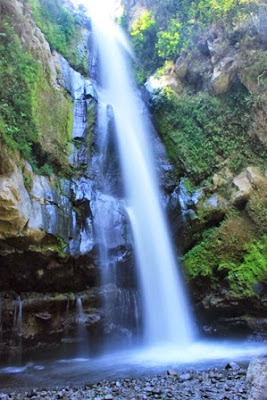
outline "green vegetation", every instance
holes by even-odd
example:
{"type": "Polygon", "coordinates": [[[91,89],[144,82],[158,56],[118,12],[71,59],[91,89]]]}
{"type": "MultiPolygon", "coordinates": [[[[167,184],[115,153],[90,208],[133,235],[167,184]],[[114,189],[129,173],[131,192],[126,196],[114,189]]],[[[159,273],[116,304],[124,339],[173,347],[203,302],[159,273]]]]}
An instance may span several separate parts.
{"type": "Polygon", "coordinates": [[[250,243],[243,248],[246,250],[242,263],[222,262],[217,269],[226,273],[229,281],[229,285],[232,293],[238,297],[243,296],[251,296],[256,294],[253,290],[253,285],[259,282],[267,281],[267,235],[263,235],[259,240],[250,243]]]}
{"type": "Polygon", "coordinates": [[[226,25],[232,26],[244,19],[249,17],[258,11],[260,3],[258,0],[199,0],[195,1],[189,0],[149,0],[145,2],[150,12],[141,15],[140,19],[136,21],[130,32],[133,37],[133,43],[139,60],[142,67],[139,67],[139,74],[143,75],[143,80],[158,68],[157,67],[165,60],[177,58],[180,52],[186,50],[191,46],[195,38],[200,36],[212,23],[220,22],[226,25]]]}
{"type": "Polygon", "coordinates": [[[196,184],[209,177],[216,172],[222,160],[228,159],[230,168],[237,173],[249,161],[256,161],[259,165],[267,156],[266,151],[259,148],[247,138],[251,120],[250,114],[253,104],[253,98],[242,85],[235,85],[227,94],[215,97],[202,93],[192,96],[186,95],[179,97],[169,88],[165,88],[154,100],[152,105],[157,128],[164,142],[171,161],[176,167],[179,173],[187,176],[196,184]],[[252,153],[253,148],[256,154],[252,153]]]}
{"type": "Polygon", "coordinates": [[[44,173],[50,175],[54,167],[57,171],[67,165],[67,144],[70,138],[72,123],[72,102],[48,83],[48,78],[38,62],[33,57],[30,53],[25,50],[20,39],[7,18],[2,21],[0,27],[0,83],[1,87],[0,100],[0,137],[7,145],[9,149],[20,151],[23,157],[29,160],[36,172],[44,173]]]}
{"type": "Polygon", "coordinates": [[[156,45],[156,49],[159,57],[166,60],[175,58],[175,57],[178,53],[179,49],[180,39],[181,23],[174,19],[171,19],[167,31],[162,31],[158,32],[157,36],[158,38],[156,45]]]}
{"type": "Polygon", "coordinates": [[[227,279],[231,294],[239,297],[255,295],[253,288],[253,284],[267,280],[267,234],[257,238],[252,225],[243,218],[239,217],[230,217],[223,222],[219,228],[213,228],[204,232],[202,241],[191,249],[182,259],[185,264],[185,268],[188,279],[193,279],[202,276],[208,277],[213,284],[218,284],[223,279],[227,279]]]}
{"type": "Polygon", "coordinates": [[[74,68],[84,74],[88,74],[87,59],[87,55],[86,53],[81,61],[77,47],[81,39],[81,31],[82,27],[79,20],[72,15],[69,11],[64,8],[62,0],[27,0],[32,9],[34,18],[37,24],[45,35],[50,45],[52,50],[56,50],[64,56],[74,68]]]}
{"type": "Polygon", "coordinates": [[[53,89],[43,75],[42,73],[39,77],[35,92],[33,108],[33,117],[39,133],[39,145],[34,145],[33,147],[38,155],[37,162],[42,174],[50,175],[53,168],[58,171],[63,168],[67,171],[68,165],[68,151],[71,140],[71,136],[73,123],[73,114],[72,110],[73,106],[71,100],[68,95],[60,91],[53,89]]]}
{"type": "Polygon", "coordinates": [[[143,14],[137,22],[133,26],[131,32],[132,42],[134,46],[137,57],[142,63],[137,67],[137,80],[139,83],[143,83],[147,75],[152,74],[156,68],[160,66],[160,60],[155,50],[156,42],[157,27],[156,22],[151,13],[148,12],[143,14]]]}
{"type": "Polygon", "coordinates": [[[26,53],[22,46],[19,38],[7,21],[3,21],[0,26],[0,83],[1,87],[0,98],[0,132],[1,136],[10,148],[19,150],[25,158],[33,161],[32,150],[32,144],[38,141],[38,131],[34,119],[33,111],[34,93],[33,89],[38,78],[39,71],[39,67],[37,63],[30,54],[26,53]]]}

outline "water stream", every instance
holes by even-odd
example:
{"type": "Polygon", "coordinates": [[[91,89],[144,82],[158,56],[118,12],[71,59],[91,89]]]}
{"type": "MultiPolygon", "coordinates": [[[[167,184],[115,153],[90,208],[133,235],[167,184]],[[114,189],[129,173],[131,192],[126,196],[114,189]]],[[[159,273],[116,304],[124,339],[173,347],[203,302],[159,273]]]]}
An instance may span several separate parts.
{"type": "MultiPolygon", "coordinates": [[[[183,346],[192,342],[194,334],[188,304],[181,279],[178,273],[178,266],[171,242],[165,215],[160,200],[159,184],[155,170],[154,159],[151,147],[151,137],[140,97],[130,75],[131,68],[129,61],[131,51],[123,34],[105,12],[105,2],[97,1],[88,2],[92,25],[94,41],[97,48],[97,54],[99,69],[98,87],[101,93],[98,119],[101,123],[98,132],[101,137],[103,150],[107,147],[109,118],[111,114],[114,126],[112,134],[118,150],[125,194],[125,204],[134,240],[134,251],[143,304],[144,342],[149,345],[160,343],[172,343],[183,346]],[[107,112],[103,112],[103,104],[106,105],[107,112]]],[[[110,273],[108,266],[108,254],[103,250],[102,257],[107,265],[106,274],[110,273]]],[[[102,243],[106,242],[105,232],[100,232],[102,243]]]]}

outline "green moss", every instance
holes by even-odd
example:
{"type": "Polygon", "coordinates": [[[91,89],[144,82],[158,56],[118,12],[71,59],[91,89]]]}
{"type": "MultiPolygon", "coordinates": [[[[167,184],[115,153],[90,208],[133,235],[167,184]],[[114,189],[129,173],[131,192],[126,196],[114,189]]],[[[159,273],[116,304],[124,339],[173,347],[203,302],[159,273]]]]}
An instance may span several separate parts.
{"type": "Polygon", "coordinates": [[[247,207],[247,211],[250,217],[254,222],[257,225],[259,232],[263,233],[267,233],[267,190],[263,191],[258,191],[252,194],[252,195],[249,200],[247,207]]]}
{"type": "Polygon", "coordinates": [[[49,83],[48,78],[38,62],[30,53],[26,51],[18,35],[13,28],[8,17],[0,24],[0,84],[1,88],[0,99],[0,135],[10,150],[19,150],[24,158],[30,162],[36,172],[50,175],[54,171],[62,171],[67,168],[68,160],[68,144],[71,137],[73,112],[71,100],[64,93],[53,88],[49,83]]]}
{"type": "Polygon", "coordinates": [[[214,269],[219,262],[219,258],[218,254],[216,250],[217,244],[214,238],[215,229],[212,229],[205,232],[205,237],[202,242],[193,247],[181,260],[185,262],[186,269],[185,271],[188,279],[193,279],[199,276],[206,276],[213,277],[213,273],[214,269]]]}
{"type": "MultiPolygon", "coordinates": [[[[36,85],[34,97],[34,103],[33,112],[35,123],[40,134],[40,138],[39,141],[43,150],[41,151],[47,153],[47,158],[44,153],[42,157],[36,159],[40,161],[38,165],[41,169],[42,164],[49,163],[57,169],[66,168],[68,164],[69,146],[71,140],[71,136],[73,121],[73,106],[71,100],[66,94],[51,87],[48,82],[42,74],[40,74],[39,79],[36,85]]],[[[39,146],[36,152],[40,151],[39,146]]]]}
{"type": "Polygon", "coordinates": [[[33,162],[32,147],[33,143],[37,142],[39,137],[38,130],[34,120],[33,112],[34,90],[35,85],[39,72],[39,65],[30,54],[25,51],[18,36],[15,32],[8,19],[1,21],[0,28],[0,84],[1,88],[0,97],[0,134],[2,138],[9,147],[9,148],[19,150],[23,156],[33,162]]]}
{"type": "Polygon", "coordinates": [[[34,244],[29,245],[28,249],[29,251],[38,252],[44,252],[44,253],[48,251],[54,252],[61,256],[62,257],[67,257],[67,255],[65,251],[66,247],[66,244],[64,240],[60,236],[56,236],[50,235],[49,237],[45,238],[44,243],[36,244],[32,245],[34,244]]]}
{"type": "Polygon", "coordinates": [[[251,149],[252,145],[248,135],[248,131],[251,123],[250,113],[253,106],[253,99],[245,88],[241,85],[236,85],[225,95],[214,97],[204,94],[198,94],[194,96],[185,95],[179,98],[170,88],[165,88],[155,99],[152,104],[156,125],[166,147],[170,160],[177,168],[180,173],[187,176],[196,184],[212,176],[217,170],[223,159],[228,159],[231,169],[236,173],[249,162],[261,164],[267,156],[267,152],[263,150],[257,154],[252,153],[251,149]]]}
{"type": "Polygon", "coordinates": [[[267,235],[263,235],[259,240],[251,242],[245,247],[246,253],[244,256],[242,263],[223,262],[219,265],[218,270],[227,272],[231,293],[237,297],[250,296],[255,296],[253,289],[254,284],[261,282],[267,282],[267,235]]]}
{"type": "Polygon", "coordinates": [[[258,237],[259,233],[251,222],[242,216],[237,216],[235,212],[229,216],[221,225],[220,227],[207,230],[204,234],[200,242],[196,245],[182,257],[182,261],[184,261],[186,274],[189,280],[204,276],[215,282],[219,285],[222,279],[226,279],[228,283],[231,294],[238,297],[242,297],[256,295],[253,291],[253,285],[258,282],[262,282],[267,280],[267,234],[258,237]]]}
{"type": "Polygon", "coordinates": [[[33,182],[32,177],[28,175],[24,174],[23,173],[23,178],[25,187],[28,192],[30,192],[32,188],[33,182]]]}
{"type": "Polygon", "coordinates": [[[96,119],[96,104],[94,100],[91,100],[91,101],[88,106],[87,111],[88,129],[88,131],[86,136],[87,142],[87,146],[90,153],[93,143],[93,138],[95,125],[96,119]]]}

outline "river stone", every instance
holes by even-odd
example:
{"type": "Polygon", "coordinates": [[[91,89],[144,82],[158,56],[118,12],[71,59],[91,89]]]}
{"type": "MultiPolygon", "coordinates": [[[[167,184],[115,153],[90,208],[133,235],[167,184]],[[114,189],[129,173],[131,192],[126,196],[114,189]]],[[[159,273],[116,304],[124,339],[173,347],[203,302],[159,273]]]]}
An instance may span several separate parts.
{"type": "Polygon", "coordinates": [[[258,357],[252,360],[249,365],[246,379],[251,385],[251,389],[247,400],[267,400],[267,355],[264,356],[258,357]]]}
{"type": "Polygon", "coordinates": [[[229,362],[225,367],[225,369],[229,369],[238,370],[240,369],[240,367],[237,363],[233,362],[229,362]]]}

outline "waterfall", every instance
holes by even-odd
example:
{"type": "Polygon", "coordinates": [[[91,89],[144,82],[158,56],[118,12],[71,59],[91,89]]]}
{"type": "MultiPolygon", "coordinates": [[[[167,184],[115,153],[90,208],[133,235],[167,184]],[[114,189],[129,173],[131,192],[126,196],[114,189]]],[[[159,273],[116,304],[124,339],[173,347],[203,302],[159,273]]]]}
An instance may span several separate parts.
{"type": "Polygon", "coordinates": [[[12,338],[16,343],[16,353],[14,354],[10,354],[10,358],[9,356],[10,361],[15,361],[19,363],[21,363],[22,359],[22,354],[23,326],[23,301],[19,295],[17,299],[17,300],[14,301],[14,312],[13,323],[12,334],[12,338]]]}
{"type": "Polygon", "coordinates": [[[76,300],[76,313],[77,333],[77,344],[78,342],[77,351],[77,356],[83,356],[88,354],[88,340],[86,326],[86,317],[83,310],[83,306],[82,299],[81,297],[77,297],[76,300]]]}
{"type": "MultiPolygon", "coordinates": [[[[119,29],[105,13],[106,5],[102,2],[98,0],[88,2],[90,16],[92,20],[94,43],[97,49],[97,60],[100,70],[97,84],[101,93],[98,119],[101,119],[102,128],[97,133],[102,136],[101,140],[105,142],[108,123],[108,114],[112,114],[113,126],[112,134],[117,136],[113,140],[118,148],[119,157],[122,174],[125,197],[125,205],[130,223],[134,241],[134,251],[143,306],[144,340],[147,345],[170,343],[183,346],[191,342],[193,338],[193,332],[189,309],[181,277],[179,276],[176,258],[171,242],[165,215],[160,202],[160,192],[154,164],[153,153],[151,149],[151,136],[141,100],[129,74],[130,69],[129,58],[130,48],[125,37],[119,29]],[[111,112],[103,113],[103,104],[107,104],[111,112]]],[[[108,255],[104,254],[105,261],[108,255]]]]}
{"type": "Polygon", "coordinates": [[[13,333],[15,333],[19,339],[22,335],[22,324],[23,306],[23,299],[22,301],[19,295],[18,298],[14,303],[14,310],[13,329],[13,333]]]}

